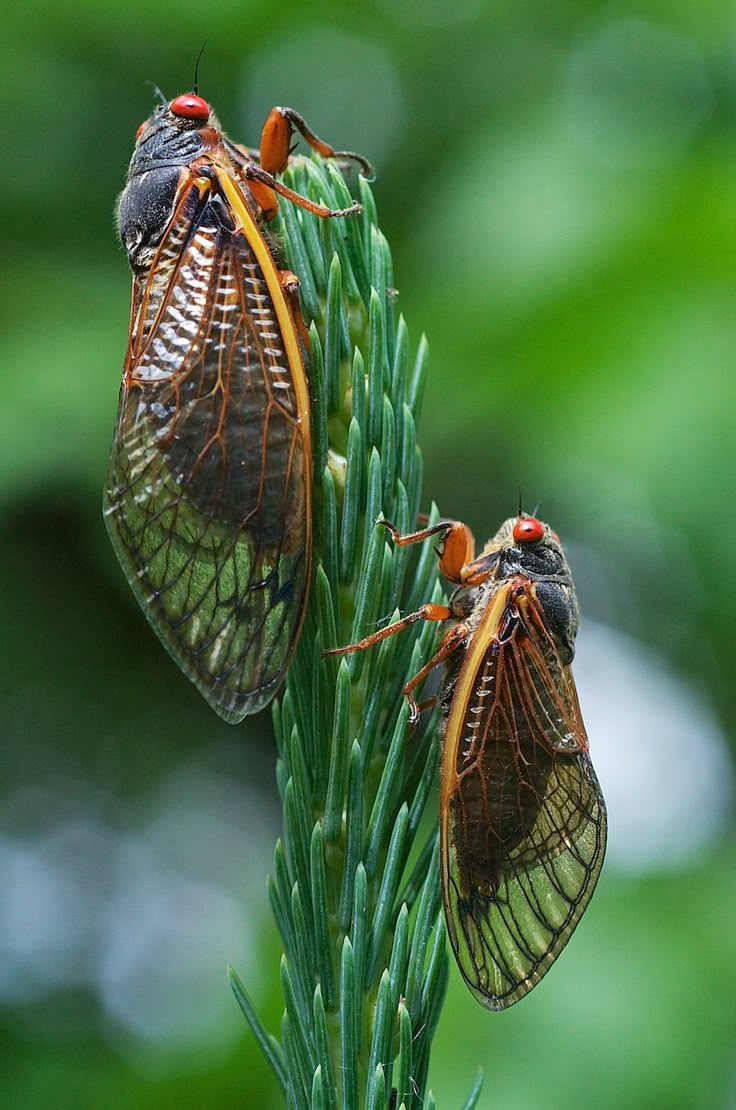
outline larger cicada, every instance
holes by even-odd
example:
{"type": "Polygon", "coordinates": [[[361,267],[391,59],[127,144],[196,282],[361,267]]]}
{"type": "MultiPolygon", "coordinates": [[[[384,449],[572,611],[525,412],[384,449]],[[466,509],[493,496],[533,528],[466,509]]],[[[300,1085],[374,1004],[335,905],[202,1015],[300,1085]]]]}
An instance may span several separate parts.
{"type": "Polygon", "coordinates": [[[363,649],[419,620],[453,620],[432,659],[403,687],[414,722],[420,711],[412,692],[435,666],[443,660],[448,670],[442,692],[443,740],[440,804],[440,851],[442,896],[448,932],[460,971],[473,994],[485,1006],[498,1011],[518,1001],[538,983],[565,946],[592,896],[602,866],[606,840],[606,808],[588,753],[588,743],[570,667],[578,624],[578,607],[570,570],[557,535],[543,522],[522,514],[505,522],[477,559],[468,527],[448,520],[404,537],[384,521],[399,546],[441,534],[440,569],[457,588],[448,605],[430,603],[340,652],[363,649]]]}
{"type": "Polygon", "coordinates": [[[262,131],[259,156],[229,141],[208,103],[195,93],[165,100],[139,128],[126,184],[118,205],[118,228],[133,274],[130,329],[104,502],[105,519],[116,551],[142,609],[168,650],[216,711],[232,723],[264,707],[277,690],[301,629],[309,584],[311,467],[308,387],[300,345],[303,326],[295,298],[296,278],[277,266],[262,227],[276,213],[277,194],[323,218],[359,213],[360,204],[335,212],[298,195],[273,178],[287,163],[294,128],[323,156],[362,159],[347,152],[337,152],[317,138],[293,109],[275,108],[262,131]]]}

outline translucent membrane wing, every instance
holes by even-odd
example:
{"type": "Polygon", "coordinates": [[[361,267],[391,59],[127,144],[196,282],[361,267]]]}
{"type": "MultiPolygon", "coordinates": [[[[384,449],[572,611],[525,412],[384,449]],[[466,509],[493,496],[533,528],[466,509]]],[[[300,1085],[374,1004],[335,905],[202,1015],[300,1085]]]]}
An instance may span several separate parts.
{"type": "Polygon", "coordinates": [[[306,388],[293,326],[284,326],[286,309],[275,268],[255,226],[245,235],[217,187],[198,188],[189,178],[179,190],[179,200],[148,277],[134,282],[131,336],[105,493],[105,518],[119,558],[152,626],[182,668],[221,716],[234,723],[268,703],[282,676],[299,630],[309,577],[309,442],[306,388]]]}
{"type": "Polygon", "coordinates": [[[504,1009],[519,1000],[541,979],[569,939],[592,894],[602,865],[606,838],[606,815],[602,795],[587,753],[587,742],[570,671],[560,660],[528,580],[516,579],[499,587],[469,645],[452,694],[444,741],[441,822],[443,900],[449,933],[460,970],[479,1002],[492,1009],[504,1009]]]}

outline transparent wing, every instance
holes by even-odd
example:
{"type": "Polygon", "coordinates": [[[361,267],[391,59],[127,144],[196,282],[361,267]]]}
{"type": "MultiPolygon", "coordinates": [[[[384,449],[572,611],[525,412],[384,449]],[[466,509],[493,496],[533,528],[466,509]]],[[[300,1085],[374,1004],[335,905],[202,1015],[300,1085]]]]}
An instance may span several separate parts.
{"type": "Polygon", "coordinates": [[[148,619],[177,662],[222,717],[234,722],[266,705],[278,687],[300,628],[309,576],[309,498],[310,464],[305,384],[294,379],[304,368],[287,350],[270,286],[243,231],[235,228],[225,201],[214,189],[202,196],[196,187],[185,185],[148,277],[134,281],[131,332],[105,493],[105,516],[115,549],[148,619]]]}
{"type": "Polygon", "coordinates": [[[504,1009],[519,1000],[542,978],[567,942],[591,898],[602,865],[606,838],[606,808],[587,750],[587,742],[571,673],[560,659],[528,579],[505,585],[494,628],[480,625],[469,648],[453,692],[444,743],[441,824],[443,900],[450,938],[460,970],[479,1002],[492,1009],[504,1009]]]}

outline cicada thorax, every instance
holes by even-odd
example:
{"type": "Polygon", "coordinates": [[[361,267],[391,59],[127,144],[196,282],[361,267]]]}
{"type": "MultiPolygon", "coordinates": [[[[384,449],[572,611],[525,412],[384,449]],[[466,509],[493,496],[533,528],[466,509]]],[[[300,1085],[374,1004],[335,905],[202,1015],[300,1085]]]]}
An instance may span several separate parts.
{"type": "Polygon", "coordinates": [[[484,585],[486,590],[493,589],[499,583],[518,575],[528,579],[533,586],[534,596],[542,610],[546,629],[565,662],[570,663],[574,655],[574,645],[579,623],[579,610],[576,593],[567,559],[556,535],[545,525],[530,517],[508,518],[486,546],[480,558],[493,554],[495,564],[488,581],[484,585]],[[514,539],[514,531],[519,525],[532,521],[544,529],[541,538],[534,542],[514,539]]]}
{"type": "MultiPolygon", "coordinates": [[[[117,212],[118,231],[134,274],[143,275],[152,268],[156,251],[173,216],[179,198],[183,173],[207,150],[201,127],[202,121],[176,116],[165,106],[160,106],[148,121],[141,125],[129,167],[126,185],[118,201],[117,212]]],[[[194,207],[196,198],[187,196],[184,203],[194,207]]]]}

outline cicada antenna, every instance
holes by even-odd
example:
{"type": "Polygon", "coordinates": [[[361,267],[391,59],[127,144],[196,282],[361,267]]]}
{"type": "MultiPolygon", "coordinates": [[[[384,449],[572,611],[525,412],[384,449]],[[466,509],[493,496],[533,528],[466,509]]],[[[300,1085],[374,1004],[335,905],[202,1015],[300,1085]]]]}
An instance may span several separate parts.
{"type": "Polygon", "coordinates": [[[146,79],[145,84],[147,85],[152,89],[154,93],[159,99],[163,105],[168,105],[168,99],[154,82],[146,79]]]}
{"type": "Polygon", "coordinates": [[[196,96],[198,93],[198,72],[199,64],[205,48],[207,44],[207,40],[205,39],[202,45],[196,60],[194,69],[193,88],[193,92],[196,96]]]}

